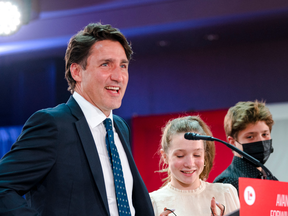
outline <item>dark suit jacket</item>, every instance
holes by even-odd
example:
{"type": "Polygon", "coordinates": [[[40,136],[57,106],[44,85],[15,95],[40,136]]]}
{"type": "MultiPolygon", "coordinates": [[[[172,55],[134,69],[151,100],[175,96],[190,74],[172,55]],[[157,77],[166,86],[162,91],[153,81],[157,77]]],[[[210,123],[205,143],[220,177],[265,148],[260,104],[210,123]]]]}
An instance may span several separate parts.
{"type": "MultiPolygon", "coordinates": [[[[24,126],[21,134],[16,142],[12,147],[10,152],[5,155],[0,162],[0,215],[15,215],[20,216],[24,215],[61,216],[81,216],[110,215],[109,211],[102,169],[94,140],[86,120],[77,102],[71,97],[67,103],[56,106],[58,107],[41,110],[32,115],[27,121],[24,126]],[[25,193],[26,201],[22,198],[25,193]]],[[[120,117],[113,115],[114,125],[119,136],[127,156],[133,177],[133,192],[132,196],[133,202],[137,216],[146,215],[154,215],[152,206],[149,195],[140,175],[133,160],[129,144],[130,132],[126,123],[120,117]]]]}

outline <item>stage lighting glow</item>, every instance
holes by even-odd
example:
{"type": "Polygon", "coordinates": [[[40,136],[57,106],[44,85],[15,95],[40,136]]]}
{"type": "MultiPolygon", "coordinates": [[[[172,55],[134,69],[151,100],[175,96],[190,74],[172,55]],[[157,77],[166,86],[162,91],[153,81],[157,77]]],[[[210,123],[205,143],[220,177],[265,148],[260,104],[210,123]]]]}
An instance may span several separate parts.
{"type": "Polygon", "coordinates": [[[15,33],[18,28],[20,27],[21,19],[21,14],[17,6],[13,4],[10,2],[0,2],[0,35],[9,35],[15,33]]]}

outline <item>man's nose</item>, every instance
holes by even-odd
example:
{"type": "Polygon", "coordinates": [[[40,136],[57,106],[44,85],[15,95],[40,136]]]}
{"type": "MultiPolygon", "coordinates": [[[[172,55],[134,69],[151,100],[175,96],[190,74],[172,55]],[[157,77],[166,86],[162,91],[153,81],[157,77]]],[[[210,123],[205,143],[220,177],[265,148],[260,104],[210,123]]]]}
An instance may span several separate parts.
{"type": "Polygon", "coordinates": [[[123,80],[123,70],[120,66],[116,66],[112,69],[111,74],[111,80],[119,82],[122,82],[123,80]]]}

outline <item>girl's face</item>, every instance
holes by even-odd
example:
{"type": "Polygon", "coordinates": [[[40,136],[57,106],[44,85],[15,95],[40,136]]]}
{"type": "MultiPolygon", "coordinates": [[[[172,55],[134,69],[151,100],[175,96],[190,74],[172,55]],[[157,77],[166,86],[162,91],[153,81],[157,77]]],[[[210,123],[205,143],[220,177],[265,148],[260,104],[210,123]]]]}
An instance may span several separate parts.
{"type": "Polygon", "coordinates": [[[184,138],[184,133],[179,133],[171,136],[171,143],[167,153],[161,150],[162,156],[164,157],[164,161],[168,164],[171,172],[171,184],[175,187],[182,190],[191,190],[195,189],[200,186],[200,181],[199,177],[202,172],[204,168],[204,144],[202,140],[188,140],[184,138]]]}

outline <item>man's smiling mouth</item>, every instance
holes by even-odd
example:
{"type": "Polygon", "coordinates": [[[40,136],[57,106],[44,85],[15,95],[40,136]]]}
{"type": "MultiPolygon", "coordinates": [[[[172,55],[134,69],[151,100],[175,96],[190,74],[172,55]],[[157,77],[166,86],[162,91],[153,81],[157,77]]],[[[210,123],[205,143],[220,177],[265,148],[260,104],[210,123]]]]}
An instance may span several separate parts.
{"type": "Polygon", "coordinates": [[[108,90],[116,91],[118,93],[120,89],[120,87],[118,87],[106,86],[108,87],[104,87],[108,90]]]}

